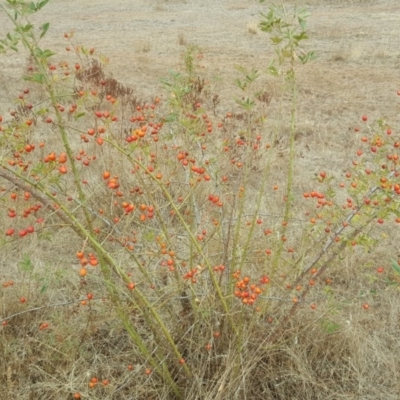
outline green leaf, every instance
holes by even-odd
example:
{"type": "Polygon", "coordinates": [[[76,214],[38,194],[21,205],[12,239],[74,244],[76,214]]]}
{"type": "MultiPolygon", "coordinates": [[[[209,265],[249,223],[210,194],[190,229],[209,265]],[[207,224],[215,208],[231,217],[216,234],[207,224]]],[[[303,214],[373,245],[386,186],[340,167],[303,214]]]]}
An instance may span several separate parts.
{"type": "Polygon", "coordinates": [[[253,83],[259,76],[258,71],[253,68],[251,72],[245,76],[246,80],[249,83],[253,83]]]}
{"type": "Polygon", "coordinates": [[[49,113],[49,109],[45,107],[41,107],[43,108],[38,109],[36,113],[36,115],[41,116],[45,115],[49,113]]]}
{"type": "Polygon", "coordinates": [[[303,31],[304,32],[302,32],[298,35],[293,35],[293,37],[296,41],[300,42],[299,41],[308,39],[308,37],[307,33],[303,31]]]}
{"type": "Polygon", "coordinates": [[[28,6],[29,10],[32,12],[36,12],[37,10],[36,4],[33,2],[31,2],[28,6]]]}
{"type": "Polygon", "coordinates": [[[237,80],[236,78],[235,83],[241,90],[245,90],[246,86],[246,83],[242,83],[238,78],[237,80]]]}
{"type": "Polygon", "coordinates": [[[39,74],[37,73],[30,76],[24,76],[23,79],[27,81],[30,81],[42,84],[45,82],[45,79],[43,74],[39,74]]]}
{"type": "Polygon", "coordinates": [[[256,103],[248,98],[247,98],[244,100],[235,99],[236,103],[241,106],[241,107],[247,111],[250,111],[253,107],[255,104],[256,103]]]}
{"type": "Polygon", "coordinates": [[[48,280],[46,278],[43,278],[39,280],[42,281],[43,281],[43,285],[40,291],[40,294],[44,294],[47,291],[48,287],[48,280]]]}
{"type": "Polygon", "coordinates": [[[44,0],[40,2],[39,2],[36,7],[37,9],[38,10],[39,10],[45,6],[48,2],[50,0],[44,0]]]}
{"type": "Polygon", "coordinates": [[[25,33],[30,31],[33,27],[33,25],[31,24],[27,24],[25,25],[20,25],[17,27],[15,29],[16,32],[23,32],[25,33]]]}
{"type": "Polygon", "coordinates": [[[396,261],[392,259],[391,261],[391,265],[393,269],[394,269],[396,273],[400,275],[400,267],[397,262],[398,261],[396,261]]]}
{"type": "Polygon", "coordinates": [[[42,57],[47,58],[48,58],[56,54],[55,52],[51,52],[53,51],[46,49],[48,50],[44,50],[42,54],[42,57]]]}
{"type": "Polygon", "coordinates": [[[85,112],[81,112],[81,113],[76,114],[74,118],[76,119],[74,120],[76,120],[86,115],[86,114],[85,112]]]}
{"type": "Polygon", "coordinates": [[[340,329],[340,325],[332,321],[327,320],[323,320],[325,321],[322,321],[322,327],[325,331],[326,333],[331,334],[332,334],[340,329]]]}
{"type": "Polygon", "coordinates": [[[274,66],[270,66],[269,68],[268,66],[267,73],[273,76],[278,76],[279,74],[279,73],[276,67],[274,66]]]}
{"type": "Polygon", "coordinates": [[[304,19],[299,17],[298,20],[302,30],[305,31],[307,27],[306,22],[304,19]]]}
{"type": "Polygon", "coordinates": [[[37,57],[46,58],[48,58],[56,54],[57,53],[52,52],[52,51],[47,49],[45,50],[39,49],[41,48],[36,48],[35,51],[35,55],[36,53],[37,57]]]}
{"type": "Polygon", "coordinates": [[[52,232],[45,231],[41,231],[41,232],[38,236],[39,239],[42,240],[46,240],[50,242],[52,242],[53,238],[52,234],[50,233],[52,232]]]}
{"type": "Polygon", "coordinates": [[[47,166],[48,165],[43,162],[38,162],[40,163],[36,163],[36,164],[32,169],[32,173],[36,175],[42,174],[46,169],[47,166]]]}
{"type": "Polygon", "coordinates": [[[155,237],[155,232],[153,231],[148,231],[148,232],[143,234],[143,238],[148,242],[153,242],[155,237]]]}
{"type": "Polygon", "coordinates": [[[164,119],[165,119],[165,122],[169,123],[173,122],[177,120],[179,115],[176,113],[172,113],[168,114],[164,119]]]}
{"type": "Polygon", "coordinates": [[[280,37],[271,37],[271,40],[274,45],[277,45],[281,43],[283,39],[280,37]]]}
{"type": "Polygon", "coordinates": [[[235,67],[234,67],[238,72],[242,74],[246,74],[247,72],[246,68],[240,65],[235,65],[235,67]]]}
{"type": "Polygon", "coordinates": [[[299,57],[299,58],[303,64],[306,64],[307,62],[315,60],[317,58],[314,52],[315,51],[311,51],[304,55],[300,56],[299,57]]]}
{"type": "Polygon", "coordinates": [[[391,208],[390,211],[391,213],[398,217],[400,217],[400,211],[393,208],[391,208]]]}
{"type": "Polygon", "coordinates": [[[20,267],[23,272],[31,273],[33,271],[34,267],[30,258],[26,253],[23,257],[23,259],[19,264],[20,267]]]}
{"type": "Polygon", "coordinates": [[[41,26],[40,30],[41,28],[42,32],[40,36],[41,39],[47,32],[50,26],[50,23],[48,22],[46,23],[45,23],[41,26]]]}
{"type": "Polygon", "coordinates": [[[307,19],[310,15],[311,17],[311,13],[305,9],[302,9],[298,14],[299,21],[301,19],[307,19]]]}

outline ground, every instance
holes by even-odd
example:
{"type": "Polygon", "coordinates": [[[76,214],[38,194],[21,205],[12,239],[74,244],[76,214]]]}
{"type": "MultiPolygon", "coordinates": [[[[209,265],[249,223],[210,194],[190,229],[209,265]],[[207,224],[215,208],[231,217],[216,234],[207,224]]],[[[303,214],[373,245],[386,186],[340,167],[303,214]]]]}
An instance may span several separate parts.
{"type": "MultiPolygon", "coordinates": [[[[261,74],[259,89],[271,96],[267,111],[266,129],[277,129],[281,154],[274,165],[277,169],[288,160],[287,140],[290,98],[265,71],[274,55],[268,36],[259,30],[260,13],[267,10],[268,2],[260,3],[255,0],[95,0],[51,0],[41,12],[31,18],[35,26],[50,22],[50,29],[42,44],[67,58],[65,32],[74,32],[73,43],[95,49],[110,59],[107,69],[114,78],[133,88],[136,97],[146,99],[158,95],[165,99],[161,79],[180,67],[182,51],[191,44],[200,46],[203,57],[200,61],[202,71],[209,81],[213,92],[220,96],[216,117],[222,119],[227,111],[238,111],[234,100],[239,94],[234,82],[239,76],[236,66],[255,67],[261,74]]],[[[355,127],[362,124],[361,115],[368,115],[369,120],[383,117],[395,132],[399,125],[399,69],[400,15],[397,1],[372,1],[311,0],[297,2],[311,12],[306,50],[315,50],[316,60],[297,69],[298,82],[296,141],[296,188],[309,190],[310,179],[322,169],[340,177],[354,157],[355,127]]],[[[393,355],[398,354],[399,291],[393,286],[382,289],[367,315],[359,304],[348,313],[345,303],[348,294],[366,290],[349,268],[360,267],[355,256],[339,264],[339,287],[343,281],[343,292],[338,291],[338,316],[341,326],[341,334],[334,337],[327,335],[338,330],[333,323],[320,328],[329,334],[322,335],[314,324],[310,335],[299,336],[302,346],[297,346],[297,337],[289,346],[288,357],[277,356],[266,362],[270,375],[278,364],[276,391],[282,390],[281,398],[289,398],[277,378],[282,379],[294,393],[306,384],[320,391],[318,398],[347,399],[396,399],[398,360],[393,355]],[[325,396],[333,386],[336,390],[332,397],[325,396]]],[[[123,361],[109,362],[110,343],[120,352],[122,360],[132,349],[128,341],[121,340],[124,334],[108,327],[108,313],[97,313],[105,322],[100,331],[90,323],[81,334],[66,320],[66,307],[58,322],[52,314],[54,329],[54,348],[61,349],[66,365],[59,364],[54,357],[54,371],[45,362],[47,353],[39,345],[35,347],[36,324],[32,329],[27,313],[22,317],[24,330],[15,324],[15,338],[10,332],[4,352],[7,360],[7,383],[9,391],[13,391],[13,382],[27,382],[21,391],[28,399],[29,385],[40,393],[55,393],[64,384],[65,399],[78,387],[83,387],[89,378],[82,376],[82,371],[90,371],[99,365],[112,368],[123,361]],[[101,357],[91,348],[91,343],[96,343],[102,351],[101,357]]],[[[24,88],[21,76],[28,62],[21,48],[21,53],[0,55],[0,113],[6,121],[13,106],[12,99],[24,88]]],[[[56,240],[28,250],[40,268],[53,268],[55,280],[62,282],[66,268],[60,260],[69,260],[81,243],[73,241],[60,229],[56,240]],[[46,261],[46,249],[59,257],[53,264],[46,261]]],[[[0,278],[6,277],[21,266],[21,251],[16,245],[12,254],[0,257],[0,278]]],[[[61,303],[78,291],[78,278],[74,276],[72,282],[49,294],[49,303],[61,303]]],[[[377,260],[389,253],[396,259],[397,240],[394,234],[373,255],[377,260]]],[[[138,392],[126,393],[127,398],[149,396],[148,387],[134,382],[131,386],[138,392]]],[[[0,12],[0,39],[12,29],[4,14],[0,12]]],[[[125,364],[120,375],[114,378],[123,387],[126,372],[125,364]]],[[[80,323],[76,306],[67,318],[80,323]]],[[[4,312],[8,306],[5,296],[0,307],[4,312]]]]}

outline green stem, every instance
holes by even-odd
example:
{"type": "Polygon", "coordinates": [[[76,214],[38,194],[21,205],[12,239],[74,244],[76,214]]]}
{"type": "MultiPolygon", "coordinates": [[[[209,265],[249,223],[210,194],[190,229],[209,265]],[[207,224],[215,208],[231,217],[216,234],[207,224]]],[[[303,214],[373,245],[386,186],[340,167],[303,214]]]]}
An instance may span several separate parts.
{"type": "MultiPolygon", "coordinates": [[[[73,214],[48,191],[30,181],[22,175],[15,171],[10,171],[6,166],[4,170],[0,170],[0,176],[16,185],[25,191],[30,191],[33,197],[52,210],[83,239],[87,239],[90,244],[96,252],[100,261],[102,268],[102,272],[110,297],[123,325],[130,328],[127,331],[135,343],[147,358],[151,359],[151,354],[142,340],[140,336],[130,323],[129,318],[122,306],[114,285],[111,280],[110,270],[106,266],[108,265],[125,283],[129,283],[130,279],[119,267],[116,261],[112,258],[104,247],[86,229],[73,214]],[[59,206],[59,209],[55,208],[45,199],[47,198],[51,200],[59,206]],[[14,178],[15,175],[27,184],[25,184],[14,178]],[[36,191],[43,193],[46,197],[43,196],[36,191]]],[[[139,289],[135,289],[135,294],[145,306],[149,309],[171,346],[178,360],[182,357],[173,340],[167,328],[157,313],[139,289]]],[[[172,387],[174,387],[174,383],[170,375],[168,368],[164,364],[165,370],[169,374],[165,378],[172,387]]],[[[191,378],[192,374],[185,363],[184,370],[187,376],[191,378]]],[[[165,364],[165,357],[160,363],[165,364]]],[[[152,364],[158,365],[153,359],[152,364]]]]}
{"type": "MultiPolygon", "coordinates": [[[[291,110],[290,133],[289,142],[289,162],[285,195],[285,205],[283,221],[288,224],[290,216],[293,198],[293,181],[294,175],[295,153],[295,144],[296,122],[296,110],[297,102],[295,73],[292,65],[290,73],[291,93],[292,97],[291,110]]],[[[275,273],[279,265],[284,245],[284,241],[280,240],[279,246],[274,256],[272,264],[272,271],[271,276],[275,273]]],[[[281,235],[281,240],[286,234],[288,228],[286,223],[282,228],[281,235]]]]}
{"type": "Polygon", "coordinates": [[[155,177],[153,173],[149,173],[144,165],[137,160],[133,159],[132,156],[117,144],[110,141],[106,141],[109,143],[119,152],[125,156],[133,165],[138,165],[142,170],[147,172],[148,174],[159,187],[162,191],[173,210],[180,221],[184,229],[187,233],[190,239],[196,250],[202,257],[205,263],[212,281],[214,289],[215,289],[222,305],[225,314],[229,316],[230,323],[233,330],[236,332],[236,326],[233,321],[229,312],[229,308],[225,299],[222,293],[221,288],[218,282],[211,265],[209,261],[203,252],[196,238],[180,212],[178,206],[174,202],[170,193],[162,183],[155,177]]]}

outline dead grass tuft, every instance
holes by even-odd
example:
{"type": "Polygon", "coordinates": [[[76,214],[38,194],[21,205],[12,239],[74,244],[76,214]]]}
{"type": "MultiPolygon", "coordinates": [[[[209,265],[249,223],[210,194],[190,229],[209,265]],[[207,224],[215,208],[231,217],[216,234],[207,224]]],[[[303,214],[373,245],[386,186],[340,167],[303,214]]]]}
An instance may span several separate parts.
{"type": "Polygon", "coordinates": [[[137,53],[147,53],[151,51],[151,43],[149,39],[144,39],[140,40],[139,38],[134,44],[134,51],[137,53]]]}
{"type": "Polygon", "coordinates": [[[186,39],[184,34],[183,33],[179,33],[178,38],[178,44],[181,46],[186,46],[187,44],[187,39],[186,39]]]}
{"type": "Polygon", "coordinates": [[[247,32],[253,35],[255,35],[259,32],[258,23],[256,22],[249,22],[247,25],[247,32]]]}

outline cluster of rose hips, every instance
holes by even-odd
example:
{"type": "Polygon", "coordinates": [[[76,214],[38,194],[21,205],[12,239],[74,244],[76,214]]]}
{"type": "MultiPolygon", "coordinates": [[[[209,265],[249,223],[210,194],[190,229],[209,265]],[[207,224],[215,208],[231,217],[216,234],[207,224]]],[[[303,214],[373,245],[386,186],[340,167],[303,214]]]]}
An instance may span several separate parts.
{"type": "Polygon", "coordinates": [[[189,280],[189,279],[193,282],[191,283],[196,283],[197,281],[195,277],[195,275],[199,272],[197,268],[193,268],[193,269],[186,273],[183,277],[185,280],[189,280]]]}
{"type": "MultiPolygon", "coordinates": [[[[33,204],[28,207],[24,208],[20,216],[27,219],[31,214],[35,214],[41,209],[42,205],[39,203],[33,204]]],[[[25,237],[26,235],[34,233],[35,229],[31,224],[27,227],[22,229],[18,232],[19,237],[25,237]]],[[[17,211],[13,208],[9,208],[7,213],[8,217],[13,219],[17,217],[17,211]]],[[[9,228],[5,231],[6,236],[13,236],[15,232],[15,228],[9,228]]],[[[30,200],[32,194],[28,192],[24,192],[23,199],[26,201],[30,200]]],[[[10,198],[15,202],[18,198],[17,193],[11,193],[10,198]]],[[[40,224],[43,222],[43,218],[37,218],[36,223],[40,224]]]]}
{"type": "Polygon", "coordinates": [[[211,193],[208,197],[208,200],[219,207],[221,207],[223,206],[223,202],[220,200],[219,196],[212,194],[211,193]]]}
{"type": "Polygon", "coordinates": [[[83,251],[79,251],[76,253],[76,257],[78,258],[81,265],[81,268],[79,272],[80,276],[82,277],[86,276],[87,272],[86,265],[90,265],[95,268],[98,264],[98,260],[97,258],[94,254],[90,253],[89,253],[87,257],[85,255],[83,251]]]}
{"type": "Polygon", "coordinates": [[[238,281],[236,283],[236,288],[233,294],[240,299],[241,299],[242,303],[246,305],[252,306],[255,302],[260,294],[263,292],[263,289],[260,285],[269,283],[269,278],[265,275],[260,278],[259,284],[252,284],[250,279],[247,275],[240,280],[240,275],[241,271],[238,270],[233,273],[233,278],[238,281]]]}
{"type": "Polygon", "coordinates": [[[325,206],[332,206],[333,204],[333,202],[326,199],[325,195],[324,194],[317,191],[310,191],[312,192],[307,192],[303,193],[303,197],[308,199],[309,198],[317,199],[317,202],[316,207],[319,208],[325,206]]]}

